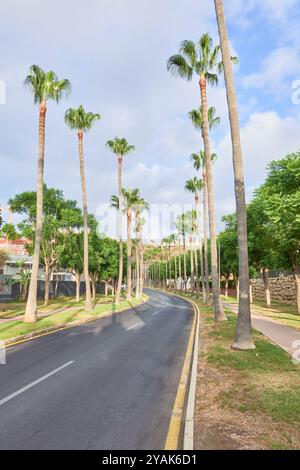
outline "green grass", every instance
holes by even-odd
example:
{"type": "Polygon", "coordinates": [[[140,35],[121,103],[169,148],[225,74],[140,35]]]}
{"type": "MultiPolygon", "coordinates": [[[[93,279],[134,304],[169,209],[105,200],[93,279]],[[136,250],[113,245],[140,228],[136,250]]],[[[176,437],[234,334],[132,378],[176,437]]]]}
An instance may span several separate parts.
{"type": "Polygon", "coordinates": [[[248,410],[261,410],[271,416],[276,422],[283,420],[289,423],[300,423],[300,398],[299,387],[279,390],[265,389],[259,397],[257,403],[253,403],[252,407],[248,405],[248,410]]]}
{"type": "MultiPolygon", "coordinates": [[[[69,324],[77,320],[91,319],[98,315],[106,313],[111,313],[117,310],[121,310],[133,307],[142,303],[134,299],[130,302],[123,300],[118,307],[113,302],[97,304],[93,312],[89,313],[84,311],[83,302],[82,303],[82,308],[76,310],[71,308],[62,312],[56,313],[43,318],[38,319],[37,323],[29,324],[23,323],[21,320],[2,323],[0,323],[0,340],[4,340],[38,331],[52,327],[58,327],[67,324],[69,324]]],[[[69,306],[67,301],[64,305],[61,301],[61,306],[69,306]]],[[[144,295],[143,300],[147,300],[147,296],[144,295]]]]}
{"type": "MultiPolygon", "coordinates": [[[[74,297],[58,297],[60,298],[53,299],[49,301],[49,305],[45,308],[43,299],[38,301],[38,312],[42,314],[52,312],[63,308],[76,306],[77,307],[84,306],[85,298],[81,298],[79,302],[77,303],[74,297]]],[[[12,302],[2,303],[0,305],[0,318],[7,319],[20,315],[24,315],[26,305],[25,302],[17,301],[12,302]]],[[[114,297],[111,296],[97,295],[96,300],[96,305],[100,304],[104,304],[111,303],[114,297]]]]}
{"type": "MultiPolygon", "coordinates": [[[[215,323],[213,317],[213,308],[202,305],[200,301],[192,298],[200,306],[202,329],[208,339],[205,351],[201,351],[200,358],[203,367],[211,368],[210,377],[216,375],[216,386],[221,388],[216,399],[222,408],[233,409],[243,414],[250,414],[264,420],[267,415],[273,423],[274,429],[282,428],[281,436],[269,441],[265,444],[267,448],[276,449],[286,449],[300,447],[299,427],[300,419],[300,365],[294,365],[290,356],[278,346],[271,343],[268,339],[258,332],[254,331],[253,336],[256,347],[254,351],[236,351],[231,349],[235,331],[237,315],[226,308],[228,322],[215,323]],[[219,383],[223,379],[224,387],[219,383]]],[[[288,306],[287,310],[291,311],[293,306],[288,306]]],[[[270,437],[273,431],[270,427],[270,437]]]]}
{"type": "MultiPolygon", "coordinates": [[[[233,339],[236,322],[236,316],[226,311],[228,321],[222,324],[218,323],[214,325],[214,327],[208,334],[217,340],[215,345],[211,347],[207,358],[210,363],[223,367],[229,367],[240,371],[245,370],[261,372],[273,371],[292,370],[298,369],[300,373],[300,367],[294,366],[289,355],[279,347],[269,342],[263,335],[258,332],[253,332],[256,349],[252,351],[235,351],[230,348],[231,343],[233,339]]],[[[211,320],[207,323],[211,324],[211,320]]]]}

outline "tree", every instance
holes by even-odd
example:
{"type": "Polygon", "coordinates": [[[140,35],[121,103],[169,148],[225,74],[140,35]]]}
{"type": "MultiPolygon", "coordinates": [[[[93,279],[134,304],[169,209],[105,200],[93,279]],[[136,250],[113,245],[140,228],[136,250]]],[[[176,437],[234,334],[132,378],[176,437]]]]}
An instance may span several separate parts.
{"type": "Polygon", "coordinates": [[[100,237],[99,250],[98,254],[100,262],[100,268],[101,278],[105,283],[105,287],[106,285],[105,292],[107,296],[108,282],[118,277],[118,263],[119,265],[118,247],[119,245],[117,241],[106,237],[100,237]]]}
{"type": "MultiPolygon", "coordinates": [[[[106,145],[118,158],[118,196],[120,201],[122,198],[122,167],[123,157],[131,152],[135,150],[135,148],[133,145],[129,145],[125,138],[117,138],[107,141],[106,145]]],[[[120,302],[121,293],[123,274],[123,251],[122,228],[122,203],[119,206],[118,220],[119,242],[119,273],[117,289],[115,304],[119,306],[120,302]]]]}
{"type": "Polygon", "coordinates": [[[218,274],[217,249],[216,242],[215,217],[213,179],[211,157],[209,134],[208,107],[207,102],[207,84],[216,85],[218,82],[218,76],[215,72],[221,68],[221,63],[219,59],[220,46],[213,47],[213,43],[209,34],[204,34],[196,44],[192,41],[186,40],[182,42],[180,49],[180,54],[174,55],[168,60],[168,70],[177,75],[190,81],[195,73],[199,78],[202,113],[203,118],[202,135],[204,143],[208,193],[209,222],[210,226],[211,254],[212,285],[215,316],[215,321],[221,321],[226,320],[226,316],[220,300],[220,294],[218,274]]]}
{"type": "Polygon", "coordinates": [[[199,197],[199,193],[203,188],[203,181],[195,177],[187,181],[185,185],[185,190],[193,194],[194,194],[196,209],[196,213],[198,233],[200,249],[200,268],[202,288],[203,300],[205,304],[207,301],[206,296],[206,292],[204,280],[203,250],[202,243],[202,237],[200,220],[199,197]]]}
{"type": "Polygon", "coordinates": [[[42,228],[43,198],[44,165],[45,143],[45,128],[47,105],[47,100],[54,100],[58,103],[65,94],[70,91],[70,83],[67,79],[59,80],[53,71],[46,72],[36,65],[32,65],[28,75],[25,80],[25,86],[29,87],[33,93],[34,97],[34,103],[40,105],[39,124],[39,139],[38,162],[37,204],[37,212],[35,232],[35,246],[34,248],[32,270],[28,298],[25,311],[24,322],[37,322],[37,286],[42,228]]]}
{"type": "Polygon", "coordinates": [[[1,250],[0,253],[0,269],[4,269],[2,268],[5,266],[7,259],[8,261],[8,256],[6,252],[1,250]]]}
{"type": "Polygon", "coordinates": [[[222,65],[221,70],[224,69],[225,80],[231,133],[233,160],[234,180],[236,204],[237,224],[239,255],[239,304],[237,326],[233,347],[237,349],[254,349],[255,347],[252,339],[251,330],[250,294],[248,252],[247,229],[247,217],[243,168],[243,161],[240,134],[238,107],[235,88],[229,41],[227,32],[225,15],[224,11],[223,0],[214,0],[219,33],[222,58],[222,65]]]}
{"type": "Polygon", "coordinates": [[[297,305],[299,315],[300,313],[300,265],[299,261],[300,245],[300,151],[286,156],[283,160],[271,162],[268,166],[268,175],[266,181],[255,193],[255,200],[259,202],[263,208],[264,213],[267,219],[267,228],[271,236],[270,249],[274,250],[281,261],[282,267],[286,267],[292,270],[295,279],[297,298],[297,305]]]}
{"type": "Polygon", "coordinates": [[[83,137],[83,133],[89,131],[92,127],[95,121],[100,120],[100,115],[85,111],[82,105],[78,109],[70,108],[65,112],[65,121],[66,125],[73,129],[77,130],[79,151],[80,169],[82,193],[83,216],[84,238],[84,274],[86,287],[85,310],[90,312],[92,309],[91,294],[90,285],[89,270],[88,237],[88,218],[87,197],[86,182],[84,164],[83,137]]]}
{"type": "MultiPolygon", "coordinates": [[[[65,199],[62,191],[54,188],[49,188],[44,184],[43,193],[43,219],[42,236],[40,248],[40,258],[45,267],[45,301],[44,303],[47,307],[49,300],[49,291],[51,275],[58,262],[59,252],[60,247],[66,240],[65,231],[69,223],[72,223],[69,212],[71,212],[72,216],[80,214],[76,201],[65,199]]],[[[27,245],[27,249],[30,254],[32,253],[36,234],[35,229],[37,217],[37,196],[35,191],[26,191],[17,195],[8,201],[13,212],[25,216],[21,223],[19,223],[18,227],[23,237],[30,241],[27,245]]],[[[9,238],[14,239],[20,235],[16,233],[14,226],[11,226],[9,233],[9,238]]]]}

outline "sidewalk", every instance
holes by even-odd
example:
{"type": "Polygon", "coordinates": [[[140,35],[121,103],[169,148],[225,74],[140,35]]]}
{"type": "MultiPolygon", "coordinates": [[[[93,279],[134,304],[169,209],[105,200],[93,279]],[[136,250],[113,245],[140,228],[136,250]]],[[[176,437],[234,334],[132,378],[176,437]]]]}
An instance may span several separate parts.
{"type": "MultiPolygon", "coordinates": [[[[255,313],[255,309],[251,307],[252,313],[252,326],[257,330],[264,334],[267,338],[274,342],[291,355],[300,348],[300,331],[296,329],[289,326],[284,325],[272,319],[255,313]],[[294,343],[298,341],[298,344],[294,343]]],[[[223,301],[224,305],[229,308],[236,313],[238,313],[238,305],[230,303],[223,301]]]]}

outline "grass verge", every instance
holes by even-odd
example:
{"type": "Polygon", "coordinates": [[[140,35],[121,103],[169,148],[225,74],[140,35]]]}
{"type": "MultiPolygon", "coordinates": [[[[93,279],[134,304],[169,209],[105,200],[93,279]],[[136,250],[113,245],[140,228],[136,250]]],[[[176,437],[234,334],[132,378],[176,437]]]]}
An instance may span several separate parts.
{"type": "Polygon", "coordinates": [[[39,319],[36,323],[31,324],[25,323],[21,320],[9,321],[4,323],[0,323],[0,340],[5,340],[32,333],[50,328],[56,327],[58,328],[82,320],[87,320],[92,319],[102,314],[112,313],[127,309],[143,303],[148,298],[145,294],[141,302],[133,298],[131,302],[122,299],[121,303],[117,307],[111,299],[110,303],[98,301],[92,313],[88,313],[84,311],[83,302],[81,308],[76,303],[76,309],[72,308],[67,301],[64,305],[62,301],[60,304],[61,309],[65,305],[66,310],[61,312],[55,313],[39,319]]]}
{"type": "Polygon", "coordinates": [[[200,338],[201,347],[199,364],[195,419],[195,449],[300,449],[300,366],[294,365],[289,355],[258,332],[253,332],[256,350],[239,352],[231,350],[237,316],[227,309],[228,322],[214,323],[212,308],[205,306],[193,296],[201,311],[200,338]]]}

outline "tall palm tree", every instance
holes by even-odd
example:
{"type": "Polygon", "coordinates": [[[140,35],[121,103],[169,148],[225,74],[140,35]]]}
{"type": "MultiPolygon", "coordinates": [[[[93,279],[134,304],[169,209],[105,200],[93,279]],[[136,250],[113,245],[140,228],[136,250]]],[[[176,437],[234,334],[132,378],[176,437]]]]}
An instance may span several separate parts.
{"type": "Polygon", "coordinates": [[[34,251],[29,291],[24,318],[24,322],[32,323],[37,321],[37,286],[40,250],[42,236],[43,202],[44,167],[45,145],[45,129],[47,106],[47,100],[53,100],[59,102],[65,94],[69,92],[71,88],[70,82],[66,79],[60,80],[53,71],[46,72],[37,65],[32,65],[26,78],[24,83],[26,87],[30,88],[34,96],[34,103],[40,105],[39,114],[39,135],[38,158],[38,171],[37,194],[37,205],[35,235],[34,251]]]}
{"type": "MultiPolygon", "coordinates": [[[[132,265],[132,210],[136,207],[140,200],[140,193],[138,188],[134,189],[134,190],[122,188],[123,211],[126,212],[127,220],[127,291],[126,300],[131,302],[132,292],[132,271],[131,273],[132,265]]],[[[111,205],[119,210],[119,198],[116,196],[111,196],[111,205]]]]}
{"type": "Polygon", "coordinates": [[[250,293],[247,231],[247,215],[245,197],[245,190],[243,170],[243,161],[240,134],[238,108],[230,52],[223,1],[221,0],[215,0],[215,8],[218,25],[226,87],[228,105],[230,122],[233,153],[233,164],[235,183],[236,209],[237,217],[238,238],[239,252],[239,277],[240,281],[239,298],[239,306],[237,326],[233,347],[240,349],[252,349],[255,347],[251,335],[251,317],[249,291],[250,293]]]}
{"type": "Polygon", "coordinates": [[[203,188],[203,183],[201,179],[194,177],[193,179],[187,180],[185,186],[185,190],[193,194],[195,198],[196,212],[197,224],[199,241],[200,257],[200,271],[202,288],[203,300],[205,304],[207,302],[206,297],[206,293],[204,279],[204,271],[203,254],[202,237],[200,219],[199,197],[199,193],[203,188]]]}
{"type": "MultiPolygon", "coordinates": [[[[177,273],[177,269],[176,252],[176,248],[177,234],[175,233],[171,233],[169,237],[170,244],[173,245],[175,253],[174,260],[174,290],[176,290],[177,273]]],[[[171,265],[171,260],[170,263],[171,265]]],[[[172,269],[171,270],[172,272],[172,269]]]]}
{"type": "Polygon", "coordinates": [[[209,134],[208,109],[207,98],[207,84],[214,85],[218,84],[218,76],[216,72],[221,72],[221,63],[219,59],[220,46],[213,46],[213,41],[207,32],[200,39],[196,45],[193,41],[186,40],[182,42],[180,49],[180,53],[172,56],[168,61],[168,70],[175,75],[190,81],[195,73],[199,78],[202,111],[203,119],[203,129],[202,134],[204,142],[207,178],[210,233],[211,247],[211,263],[212,277],[213,297],[215,316],[216,321],[226,320],[226,316],[220,300],[220,290],[219,281],[216,238],[215,219],[214,196],[213,180],[210,145],[209,134]]]}
{"type": "Polygon", "coordinates": [[[77,109],[69,108],[65,114],[65,123],[71,129],[77,130],[79,155],[82,194],[83,216],[83,228],[84,242],[83,246],[84,256],[84,274],[86,290],[85,305],[85,311],[92,311],[92,304],[90,283],[89,266],[88,233],[88,219],[87,196],[84,162],[83,139],[83,133],[89,131],[92,127],[95,121],[100,120],[100,115],[85,111],[82,105],[77,109]]]}
{"type": "MultiPolygon", "coordinates": [[[[117,138],[107,141],[106,145],[118,158],[118,196],[121,201],[122,197],[122,169],[123,157],[131,152],[135,150],[135,146],[129,144],[125,138],[117,138]]],[[[116,305],[120,304],[121,293],[123,274],[123,251],[122,228],[122,204],[120,204],[119,209],[118,220],[119,242],[119,272],[117,289],[115,301],[116,305]]]]}
{"type": "MultiPolygon", "coordinates": [[[[210,298],[209,280],[208,261],[208,254],[207,231],[207,179],[206,174],[205,153],[202,149],[199,153],[194,153],[191,155],[191,159],[194,165],[195,170],[199,172],[202,167],[203,196],[203,218],[204,240],[204,269],[205,273],[206,303],[208,303],[210,298]]],[[[215,161],[217,157],[216,154],[211,154],[211,162],[215,161]]]]}

